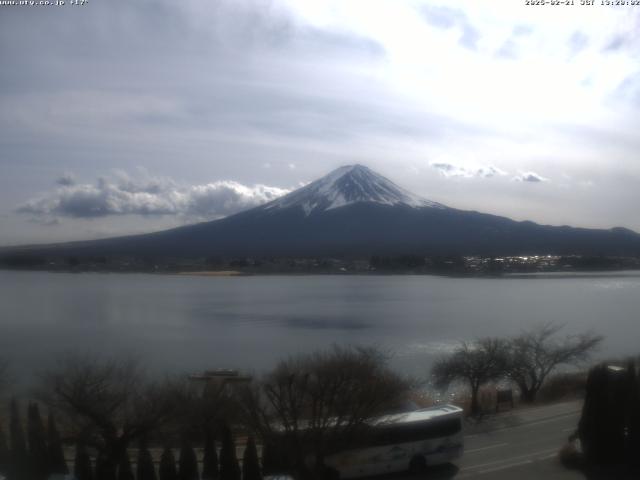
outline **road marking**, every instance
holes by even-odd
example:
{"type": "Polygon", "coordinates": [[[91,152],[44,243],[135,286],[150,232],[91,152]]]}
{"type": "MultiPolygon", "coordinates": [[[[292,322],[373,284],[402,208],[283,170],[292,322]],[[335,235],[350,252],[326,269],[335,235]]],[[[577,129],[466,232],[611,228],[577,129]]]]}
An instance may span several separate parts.
{"type": "Polygon", "coordinates": [[[455,478],[475,478],[477,475],[490,473],[515,467],[534,463],[534,461],[542,461],[550,459],[556,457],[557,453],[554,453],[544,456],[533,459],[529,459],[516,462],[512,462],[494,467],[475,471],[465,472],[455,478]]]}
{"type": "Polygon", "coordinates": [[[480,474],[484,474],[488,473],[495,472],[506,469],[533,463],[533,461],[531,460],[526,460],[524,461],[511,463],[488,469],[480,470],[477,472],[480,474]]]}
{"type": "Polygon", "coordinates": [[[540,457],[536,459],[536,460],[540,461],[549,459],[557,457],[557,452],[550,454],[543,457],[540,457]]]}
{"type": "Polygon", "coordinates": [[[552,422],[563,420],[569,417],[577,415],[579,412],[574,413],[561,415],[562,416],[557,416],[543,420],[525,423],[511,427],[504,427],[507,428],[516,428],[529,427],[534,425],[538,425],[547,423],[552,422]]]}
{"type": "Polygon", "coordinates": [[[521,462],[517,462],[509,463],[492,468],[488,468],[483,470],[478,470],[479,474],[491,473],[492,472],[497,472],[501,470],[505,470],[508,468],[518,467],[522,465],[527,465],[534,462],[534,461],[539,462],[553,458],[558,454],[553,453],[550,455],[546,455],[543,457],[538,457],[533,459],[525,460],[521,462]]]}
{"type": "MultiPolygon", "coordinates": [[[[493,428],[489,430],[471,434],[469,435],[465,435],[465,438],[472,438],[496,431],[501,430],[512,428],[516,428],[539,424],[551,422],[551,421],[562,420],[570,417],[579,415],[582,412],[578,411],[569,412],[545,417],[539,420],[523,420],[522,422],[515,425],[498,425],[493,428]]],[[[514,415],[512,418],[519,418],[514,415]]],[[[490,426],[487,422],[486,426],[490,426]]],[[[482,425],[481,423],[476,425],[482,425]]]]}
{"type": "MultiPolygon", "coordinates": [[[[573,412],[571,413],[555,416],[541,420],[529,422],[525,422],[515,425],[505,425],[497,426],[486,431],[463,436],[465,440],[487,435],[493,433],[500,431],[519,428],[524,428],[537,425],[564,420],[573,416],[577,416],[580,412],[573,412]]],[[[575,430],[575,427],[570,429],[565,431],[575,430]]]]}
{"type": "Polygon", "coordinates": [[[498,443],[500,444],[496,444],[479,448],[469,450],[465,449],[464,453],[466,454],[473,453],[499,447],[506,446],[509,444],[507,443],[498,443]]]}
{"type": "Polygon", "coordinates": [[[557,452],[557,448],[548,449],[541,451],[526,454],[504,459],[488,462],[481,464],[474,465],[461,468],[460,471],[466,471],[496,465],[507,462],[511,462],[523,459],[529,459],[529,460],[533,457],[538,457],[543,455],[547,455],[553,452],[557,452]]]}

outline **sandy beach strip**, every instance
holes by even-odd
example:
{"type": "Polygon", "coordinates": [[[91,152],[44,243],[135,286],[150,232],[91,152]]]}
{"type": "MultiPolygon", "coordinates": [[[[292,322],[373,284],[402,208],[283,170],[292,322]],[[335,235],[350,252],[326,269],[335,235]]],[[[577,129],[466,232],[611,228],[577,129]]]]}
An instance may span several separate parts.
{"type": "Polygon", "coordinates": [[[188,271],[178,272],[177,275],[201,276],[210,276],[214,277],[225,276],[232,276],[247,275],[243,272],[231,270],[221,270],[219,271],[188,271]]]}

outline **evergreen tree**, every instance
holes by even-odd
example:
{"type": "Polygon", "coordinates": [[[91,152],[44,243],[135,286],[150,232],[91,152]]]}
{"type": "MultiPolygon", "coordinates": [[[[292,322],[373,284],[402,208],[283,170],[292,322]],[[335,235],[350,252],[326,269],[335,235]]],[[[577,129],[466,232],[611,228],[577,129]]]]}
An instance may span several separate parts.
{"type": "Polygon", "coordinates": [[[152,457],[150,452],[148,449],[145,441],[141,441],[139,446],[138,453],[136,475],[136,480],[156,480],[156,475],[152,457]]]}
{"type": "Polygon", "coordinates": [[[112,462],[109,461],[104,453],[101,451],[96,460],[95,471],[95,480],[116,480],[116,469],[112,462]]]}
{"type": "Polygon", "coordinates": [[[174,455],[172,449],[166,447],[163,452],[161,456],[159,470],[159,480],[178,480],[178,473],[176,467],[176,463],[174,455]]]}
{"type": "Polygon", "coordinates": [[[627,421],[628,381],[628,377],[627,370],[619,367],[615,369],[609,367],[608,371],[609,381],[607,404],[608,415],[607,430],[607,459],[608,463],[624,463],[627,440],[626,436],[627,432],[627,421]]]}
{"type": "Polygon", "coordinates": [[[10,447],[9,478],[12,480],[29,480],[29,458],[24,434],[19,412],[19,407],[17,402],[14,398],[11,402],[10,421],[10,447]]]}
{"type": "Polygon", "coordinates": [[[219,472],[218,459],[214,436],[209,432],[206,433],[203,460],[202,480],[217,480],[219,477],[219,472]]]}
{"type": "Polygon", "coordinates": [[[67,475],[69,471],[64,455],[63,447],[53,413],[49,411],[48,420],[48,448],[49,470],[49,474],[60,475],[67,475]]]}
{"type": "Polygon", "coordinates": [[[0,475],[7,476],[8,472],[10,456],[9,446],[7,442],[3,428],[0,422],[0,475]]]}
{"type": "Polygon", "coordinates": [[[621,408],[623,417],[623,443],[624,441],[623,459],[626,464],[631,464],[632,460],[631,446],[632,440],[632,416],[635,398],[635,387],[636,375],[634,362],[631,359],[627,364],[622,388],[623,392],[623,396],[621,408]]]}
{"type": "Polygon", "coordinates": [[[129,451],[125,450],[119,463],[118,468],[117,480],[135,480],[135,477],[132,468],[128,452],[129,451]]]}
{"type": "Polygon", "coordinates": [[[629,450],[632,433],[630,422],[630,413],[632,409],[629,396],[633,395],[635,374],[634,370],[605,365],[600,365],[591,369],[587,379],[586,392],[582,415],[579,424],[579,434],[586,458],[590,462],[596,464],[622,464],[629,458],[629,450]]]}
{"type": "Polygon", "coordinates": [[[256,445],[252,435],[248,439],[244,452],[243,457],[242,480],[262,480],[256,445]]]}
{"type": "Polygon", "coordinates": [[[271,442],[266,441],[263,437],[262,456],[261,460],[262,462],[262,471],[264,475],[271,475],[277,473],[282,470],[282,466],[278,459],[276,455],[276,450],[271,442]]]}
{"type": "Polygon", "coordinates": [[[179,460],[179,473],[178,471],[179,480],[199,480],[198,468],[196,455],[189,441],[185,438],[182,443],[179,460]]]}
{"type": "Polygon", "coordinates": [[[230,428],[225,424],[222,429],[222,442],[220,454],[220,480],[240,480],[241,477],[240,470],[236,454],[236,449],[230,428]]]}
{"type": "Polygon", "coordinates": [[[47,444],[45,430],[37,403],[30,403],[28,407],[28,420],[27,425],[29,452],[31,463],[31,472],[34,480],[44,480],[48,477],[50,469],[49,465],[47,444]]]}
{"type": "Polygon", "coordinates": [[[83,444],[78,443],[76,446],[76,451],[74,465],[74,477],[78,480],[93,480],[93,472],[92,468],[91,459],[83,444]]]}
{"type": "Polygon", "coordinates": [[[587,378],[586,387],[586,394],[578,429],[581,442],[587,460],[592,463],[603,463],[606,456],[606,443],[607,403],[607,391],[608,375],[605,365],[598,365],[590,370],[587,378]]]}
{"type": "Polygon", "coordinates": [[[640,467],[640,376],[636,370],[634,363],[630,363],[628,377],[629,382],[628,415],[628,444],[627,457],[631,465],[637,468],[640,467]]]}

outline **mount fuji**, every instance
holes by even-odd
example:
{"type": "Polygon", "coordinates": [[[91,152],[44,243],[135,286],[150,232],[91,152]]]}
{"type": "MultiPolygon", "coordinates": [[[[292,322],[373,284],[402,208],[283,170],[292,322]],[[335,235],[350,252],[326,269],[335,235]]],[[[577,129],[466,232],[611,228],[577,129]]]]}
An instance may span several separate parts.
{"type": "Polygon", "coordinates": [[[222,219],[148,234],[46,246],[24,247],[20,251],[44,255],[109,256],[118,255],[175,258],[222,256],[237,257],[292,256],[344,256],[357,257],[410,254],[429,255],[506,255],[571,254],[640,255],[640,235],[623,227],[604,230],[542,225],[527,221],[519,222],[504,217],[452,208],[414,195],[363,165],[343,166],[307,185],[271,202],[222,219]]]}
{"type": "Polygon", "coordinates": [[[419,197],[403,189],[384,177],[361,165],[353,165],[339,168],[318,180],[262,207],[266,210],[282,209],[300,207],[308,217],[311,213],[325,211],[361,202],[385,205],[405,205],[411,207],[427,207],[446,208],[441,205],[419,197]]]}

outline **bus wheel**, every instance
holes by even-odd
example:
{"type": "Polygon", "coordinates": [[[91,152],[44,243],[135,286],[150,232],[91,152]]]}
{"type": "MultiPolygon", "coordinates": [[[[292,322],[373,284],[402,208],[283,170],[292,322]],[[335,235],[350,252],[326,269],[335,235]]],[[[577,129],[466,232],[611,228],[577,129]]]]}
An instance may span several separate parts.
{"type": "Polygon", "coordinates": [[[411,473],[422,473],[426,470],[427,466],[426,460],[425,460],[424,456],[420,455],[415,455],[411,460],[409,465],[409,469],[411,473]]]}

